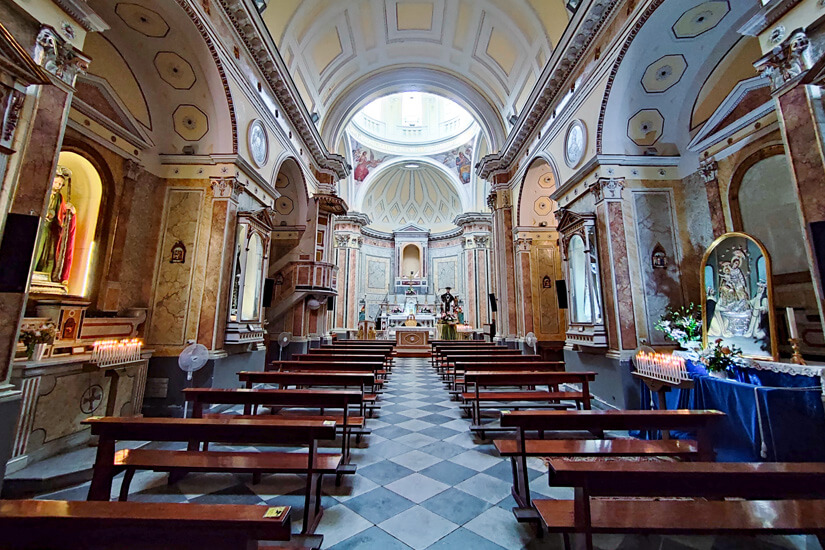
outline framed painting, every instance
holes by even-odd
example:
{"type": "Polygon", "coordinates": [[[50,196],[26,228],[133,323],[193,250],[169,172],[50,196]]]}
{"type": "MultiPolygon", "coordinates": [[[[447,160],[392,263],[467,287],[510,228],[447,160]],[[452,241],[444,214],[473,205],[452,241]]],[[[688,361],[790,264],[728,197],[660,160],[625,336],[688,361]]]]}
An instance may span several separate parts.
{"type": "Polygon", "coordinates": [[[770,258],[766,249],[757,239],[745,233],[734,232],[719,236],[706,251],[702,261],[700,274],[702,294],[703,346],[720,338],[726,344],[741,348],[743,356],[758,359],[774,360],[778,359],[770,258]]]}

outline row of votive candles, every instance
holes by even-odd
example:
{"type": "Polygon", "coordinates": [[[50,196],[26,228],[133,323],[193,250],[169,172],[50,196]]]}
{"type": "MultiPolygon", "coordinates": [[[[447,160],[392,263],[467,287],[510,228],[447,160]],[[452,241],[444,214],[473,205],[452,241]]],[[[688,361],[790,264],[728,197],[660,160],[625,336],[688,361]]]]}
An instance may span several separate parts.
{"type": "Polygon", "coordinates": [[[126,340],[103,340],[94,342],[91,361],[100,365],[106,365],[136,361],[140,360],[143,342],[139,339],[128,339],[126,340]]]}
{"type": "Polygon", "coordinates": [[[668,354],[652,353],[641,351],[635,357],[636,370],[639,374],[667,382],[671,382],[677,384],[684,380],[689,379],[683,358],[668,354]]]}

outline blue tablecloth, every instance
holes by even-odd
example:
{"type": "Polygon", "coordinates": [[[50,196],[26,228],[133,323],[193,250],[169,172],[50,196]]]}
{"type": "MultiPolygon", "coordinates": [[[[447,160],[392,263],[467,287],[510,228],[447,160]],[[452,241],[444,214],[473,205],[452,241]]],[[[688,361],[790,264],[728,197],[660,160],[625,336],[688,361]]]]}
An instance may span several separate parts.
{"type": "MultiPolygon", "coordinates": [[[[672,390],[667,397],[667,408],[715,409],[726,413],[726,418],[719,423],[713,434],[714,447],[719,461],[825,461],[825,412],[821,398],[820,379],[808,376],[794,375],[750,368],[735,368],[731,379],[721,379],[710,376],[701,364],[688,361],[687,366],[694,381],[694,390],[672,390]]],[[[642,409],[658,408],[657,400],[641,381],[642,409]]],[[[693,437],[688,433],[672,433],[677,438],[693,437]]],[[[639,433],[640,437],[653,438],[657,434],[639,433]]]]}

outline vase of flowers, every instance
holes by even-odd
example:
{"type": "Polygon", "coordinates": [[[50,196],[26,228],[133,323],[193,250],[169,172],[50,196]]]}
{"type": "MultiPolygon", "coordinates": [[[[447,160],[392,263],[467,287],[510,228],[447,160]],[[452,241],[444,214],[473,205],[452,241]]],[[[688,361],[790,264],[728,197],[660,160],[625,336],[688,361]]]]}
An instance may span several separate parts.
{"type": "Polygon", "coordinates": [[[714,343],[705,348],[700,355],[700,359],[703,364],[710,375],[720,378],[727,378],[732,372],[733,367],[743,363],[741,349],[733,345],[725,344],[722,339],[717,339],[714,343]]]}
{"type": "Polygon", "coordinates": [[[40,361],[45,354],[46,346],[53,343],[56,335],[56,326],[53,322],[48,322],[36,327],[28,327],[21,330],[20,336],[20,340],[25,346],[28,360],[40,361]]]}
{"type": "Polygon", "coordinates": [[[438,322],[441,326],[441,338],[444,340],[457,340],[457,335],[456,327],[457,321],[457,317],[451,313],[442,313],[438,322]]]}
{"type": "Polygon", "coordinates": [[[656,329],[664,333],[667,339],[673,341],[678,342],[681,347],[694,351],[698,351],[701,347],[702,328],[701,323],[701,307],[691,303],[686,306],[675,309],[668,307],[665,314],[658,321],[655,326],[656,329]]]}

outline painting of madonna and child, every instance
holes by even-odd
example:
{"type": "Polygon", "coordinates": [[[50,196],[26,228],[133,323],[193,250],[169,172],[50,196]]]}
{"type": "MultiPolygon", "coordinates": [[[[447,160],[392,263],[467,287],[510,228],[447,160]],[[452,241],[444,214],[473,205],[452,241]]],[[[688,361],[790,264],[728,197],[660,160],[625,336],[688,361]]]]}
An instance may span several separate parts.
{"type": "Polygon", "coordinates": [[[766,250],[757,240],[743,233],[729,233],[718,238],[706,251],[702,266],[703,310],[703,322],[705,345],[721,338],[726,345],[739,347],[745,357],[769,359],[776,359],[776,344],[773,315],[770,259],[766,250]]]}

